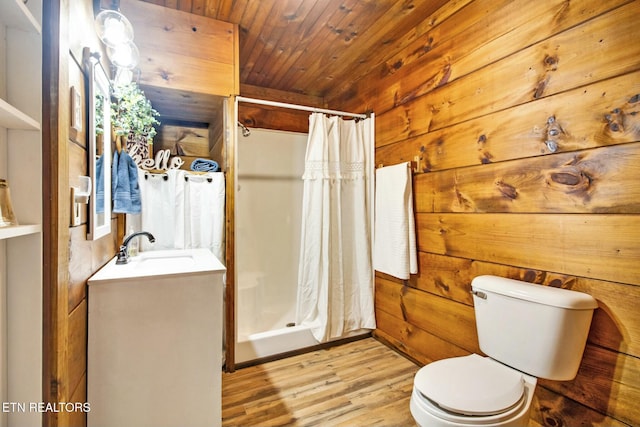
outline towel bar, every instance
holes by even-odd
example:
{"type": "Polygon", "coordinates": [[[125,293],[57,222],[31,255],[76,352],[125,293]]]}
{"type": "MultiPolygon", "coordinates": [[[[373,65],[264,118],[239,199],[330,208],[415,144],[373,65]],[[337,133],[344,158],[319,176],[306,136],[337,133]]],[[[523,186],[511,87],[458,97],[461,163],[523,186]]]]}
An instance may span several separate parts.
{"type": "MultiPolygon", "coordinates": [[[[411,169],[413,173],[418,173],[418,162],[416,161],[409,161],[411,162],[407,162],[407,167],[411,169]]],[[[381,168],[386,166],[382,163],[380,163],[375,167],[377,168],[381,168]]]]}

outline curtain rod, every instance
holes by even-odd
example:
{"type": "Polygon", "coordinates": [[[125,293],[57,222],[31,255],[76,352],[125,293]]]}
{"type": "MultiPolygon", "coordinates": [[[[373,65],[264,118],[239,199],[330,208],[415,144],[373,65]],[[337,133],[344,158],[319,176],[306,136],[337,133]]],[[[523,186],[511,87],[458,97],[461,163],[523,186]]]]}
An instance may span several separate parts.
{"type": "Polygon", "coordinates": [[[239,102],[243,102],[279,107],[299,110],[329,114],[334,115],[355,117],[356,118],[367,118],[367,115],[365,114],[352,113],[340,111],[299,105],[258,99],[237,96],[236,99],[239,102]]]}

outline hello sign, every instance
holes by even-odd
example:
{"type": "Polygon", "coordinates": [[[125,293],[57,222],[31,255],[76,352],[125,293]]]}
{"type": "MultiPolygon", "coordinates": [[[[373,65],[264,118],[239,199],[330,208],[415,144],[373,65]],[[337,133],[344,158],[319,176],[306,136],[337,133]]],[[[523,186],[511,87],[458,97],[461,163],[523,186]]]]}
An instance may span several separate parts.
{"type": "Polygon", "coordinates": [[[154,159],[148,158],[143,159],[141,154],[137,145],[132,147],[130,154],[132,158],[138,167],[145,170],[163,170],[178,169],[185,163],[179,156],[170,157],[170,149],[163,150],[159,150],[156,154],[154,159]]]}

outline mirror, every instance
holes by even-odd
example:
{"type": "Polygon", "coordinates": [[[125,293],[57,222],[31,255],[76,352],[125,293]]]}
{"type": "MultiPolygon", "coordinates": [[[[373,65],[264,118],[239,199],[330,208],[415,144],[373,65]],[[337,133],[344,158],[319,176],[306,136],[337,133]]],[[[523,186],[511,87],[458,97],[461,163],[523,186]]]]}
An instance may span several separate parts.
{"type": "Polygon", "coordinates": [[[92,181],[91,196],[89,200],[89,211],[87,233],[87,240],[95,240],[111,232],[111,134],[110,111],[110,83],[106,73],[100,61],[100,54],[91,52],[85,47],[84,52],[87,81],[88,141],[87,150],[89,170],[89,175],[92,181]]]}

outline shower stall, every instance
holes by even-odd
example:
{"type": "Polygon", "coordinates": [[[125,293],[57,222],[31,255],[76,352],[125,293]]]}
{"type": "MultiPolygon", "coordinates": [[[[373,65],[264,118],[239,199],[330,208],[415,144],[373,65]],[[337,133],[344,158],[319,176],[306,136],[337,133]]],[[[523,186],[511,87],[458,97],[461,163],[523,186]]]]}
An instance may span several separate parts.
{"type": "Polygon", "coordinates": [[[298,255],[300,243],[301,215],[303,184],[301,178],[303,171],[307,134],[258,129],[251,129],[248,136],[239,138],[237,147],[236,226],[236,265],[237,277],[236,300],[237,337],[235,361],[239,363],[316,344],[307,329],[294,325],[296,304],[298,255]]]}
{"type": "MultiPolygon", "coordinates": [[[[319,341],[314,336],[310,327],[304,324],[296,324],[298,274],[301,240],[305,162],[308,134],[252,128],[242,130],[236,138],[235,239],[235,363],[243,363],[318,345],[319,341]]],[[[340,338],[368,333],[369,330],[362,329],[345,333],[340,338]]]]}

